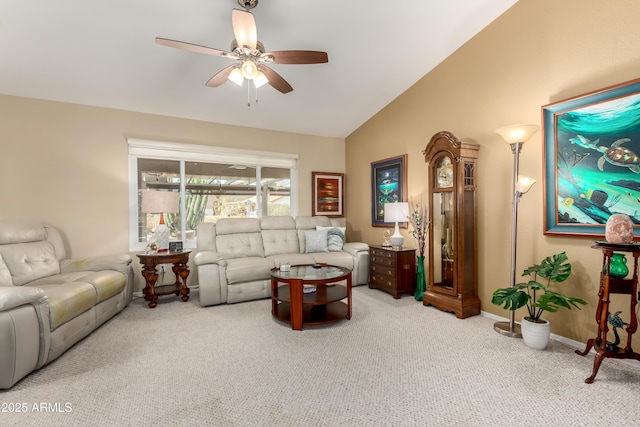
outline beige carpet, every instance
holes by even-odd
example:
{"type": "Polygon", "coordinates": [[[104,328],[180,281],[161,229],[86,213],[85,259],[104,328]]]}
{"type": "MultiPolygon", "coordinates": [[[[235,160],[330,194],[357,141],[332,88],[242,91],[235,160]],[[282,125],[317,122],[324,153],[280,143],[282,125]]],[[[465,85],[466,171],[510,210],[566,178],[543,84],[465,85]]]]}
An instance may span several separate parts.
{"type": "Polygon", "coordinates": [[[157,308],[151,309],[140,299],[51,364],[25,378],[10,390],[0,392],[0,425],[7,426],[135,426],[184,425],[239,426],[567,426],[640,425],[640,368],[615,360],[605,360],[593,385],[583,383],[592,370],[593,354],[581,358],[569,347],[554,340],[545,352],[529,350],[521,340],[504,337],[493,331],[494,320],[480,316],[459,321],[454,315],[423,306],[408,295],[397,301],[385,293],[362,286],[354,288],[353,320],[297,332],[271,318],[269,300],[200,308],[195,290],[187,304],[171,297],[162,297],[157,308]],[[22,413],[10,413],[17,405],[27,410],[22,413]]]}

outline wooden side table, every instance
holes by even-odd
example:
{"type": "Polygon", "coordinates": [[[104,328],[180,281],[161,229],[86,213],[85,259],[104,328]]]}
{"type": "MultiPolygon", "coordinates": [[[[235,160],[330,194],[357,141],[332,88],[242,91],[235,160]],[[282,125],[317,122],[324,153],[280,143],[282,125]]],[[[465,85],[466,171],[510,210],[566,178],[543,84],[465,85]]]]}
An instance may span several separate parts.
{"type": "Polygon", "coordinates": [[[415,249],[395,249],[391,247],[370,246],[370,275],[369,288],[380,289],[389,293],[398,300],[404,293],[414,294],[416,281],[416,260],[415,249]]]}
{"type": "Polygon", "coordinates": [[[187,285],[187,278],[189,274],[188,263],[190,251],[183,251],[179,252],[156,253],[146,254],[137,254],[143,268],[142,273],[146,282],[143,292],[150,308],[155,308],[157,305],[157,300],[159,296],[173,294],[177,295],[182,295],[182,301],[188,301],[190,290],[187,285]],[[158,273],[156,268],[158,264],[167,264],[169,263],[173,264],[172,270],[176,278],[174,284],[155,286],[158,277],[158,273]]]}
{"type": "Polygon", "coordinates": [[[593,382],[602,362],[606,358],[629,359],[640,360],[640,354],[632,350],[632,336],[636,332],[638,324],[636,309],[638,297],[638,259],[640,255],[640,246],[636,245],[625,246],[621,245],[611,245],[604,243],[591,247],[603,251],[603,263],[600,273],[599,301],[596,311],[596,321],[598,325],[598,332],[597,337],[588,340],[584,351],[575,350],[577,354],[584,356],[593,348],[596,352],[592,374],[584,381],[589,384],[593,382]],[[631,318],[625,329],[627,333],[627,342],[625,348],[613,348],[607,345],[607,340],[610,294],[625,294],[630,296],[630,309],[628,314],[631,318]],[[631,279],[625,278],[621,279],[615,278],[610,275],[611,260],[614,252],[630,252],[633,256],[633,270],[631,279]]]}

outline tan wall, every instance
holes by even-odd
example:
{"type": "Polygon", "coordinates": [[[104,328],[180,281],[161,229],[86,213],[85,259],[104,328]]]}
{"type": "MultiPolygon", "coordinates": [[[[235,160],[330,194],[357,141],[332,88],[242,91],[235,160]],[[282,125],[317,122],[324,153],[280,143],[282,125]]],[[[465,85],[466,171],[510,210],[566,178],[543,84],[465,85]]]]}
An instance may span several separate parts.
{"type": "Polygon", "coordinates": [[[128,154],[127,137],[138,138],[298,154],[299,196],[299,215],[311,215],[311,171],[345,172],[344,139],[319,137],[225,125],[124,111],[0,95],[0,139],[2,146],[0,161],[1,180],[0,189],[0,219],[8,219],[26,217],[48,222],[60,229],[67,240],[67,250],[75,257],[128,252],[129,237],[128,206],[128,154]]]}
{"type": "MultiPolygon", "coordinates": [[[[433,134],[443,130],[452,131],[459,139],[477,142],[481,145],[479,161],[478,222],[479,293],[484,311],[507,317],[507,312],[491,304],[491,295],[496,288],[508,286],[510,263],[511,186],[513,158],[510,148],[493,130],[503,126],[520,123],[541,124],[541,106],[639,77],[640,53],[637,42],[640,38],[640,2],[629,0],[602,1],[598,0],[521,0],[498,19],[347,138],[347,192],[349,207],[362,205],[362,209],[349,209],[346,216],[349,229],[368,243],[381,243],[382,229],[371,227],[370,208],[370,162],[408,152],[408,194],[417,200],[427,192],[427,169],[421,152],[433,134]]],[[[518,241],[517,280],[524,268],[555,252],[566,251],[573,264],[574,274],[563,286],[567,294],[581,297],[590,303],[583,311],[560,311],[546,316],[552,323],[552,333],[584,342],[596,332],[595,314],[601,253],[590,248],[592,240],[588,238],[543,236],[542,135],[538,131],[522,150],[520,173],[534,178],[539,181],[520,203],[518,241]]],[[[625,319],[629,319],[628,299],[615,298],[625,319]]],[[[415,247],[415,242],[405,231],[406,243],[415,247]]],[[[516,313],[516,321],[523,315],[523,311],[516,313]]]]}

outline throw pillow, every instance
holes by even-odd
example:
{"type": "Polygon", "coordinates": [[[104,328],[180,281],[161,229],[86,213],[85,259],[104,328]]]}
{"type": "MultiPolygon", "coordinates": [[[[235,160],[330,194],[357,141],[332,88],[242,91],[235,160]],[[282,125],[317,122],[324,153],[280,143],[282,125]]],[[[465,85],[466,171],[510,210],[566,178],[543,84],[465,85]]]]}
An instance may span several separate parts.
{"type": "Polygon", "coordinates": [[[305,230],[305,238],[306,244],[305,253],[328,252],[327,243],[327,230],[305,230]]]}
{"type": "Polygon", "coordinates": [[[346,227],[330,227],[316,226],[316,230],[327,230],[327,241],[328,251],[333,252],[337,252],[342,251],[345,240],[345,235],[346,227]]]}

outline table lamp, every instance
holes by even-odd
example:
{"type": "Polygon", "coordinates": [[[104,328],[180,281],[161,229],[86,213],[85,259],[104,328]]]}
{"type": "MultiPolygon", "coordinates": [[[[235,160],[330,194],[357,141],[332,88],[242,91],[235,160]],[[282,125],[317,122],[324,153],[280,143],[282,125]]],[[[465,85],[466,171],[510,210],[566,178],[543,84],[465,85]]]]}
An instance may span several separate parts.
{"type": "Polygon", "coordinates": [[[145,190],[141,192],[141,212],[145,213],[160,214],[160,222],[154,231],[158,252],[164,252],[168,251],[170,231],[164,220],[164,213],[179,213],[179,193],[170,191],[145,190]]]}
{"type": "Polygon", "coordinates": [[[401,235],[399,229],[399,222],[407,222],[409,214],[408,203],[406,202],[396,202],[392,203],[384,203],[384,222],[395,222],[395,227],[394,234],[390,237],[390,241],[393,247],[402,247],[404,242],[404,236],[401,235]]]}

